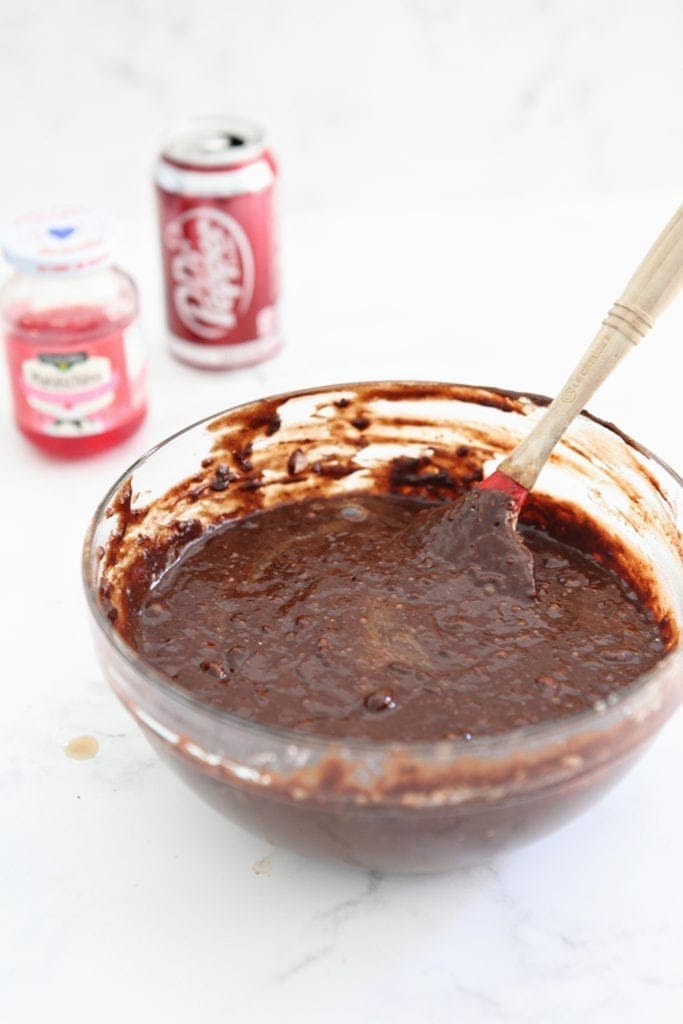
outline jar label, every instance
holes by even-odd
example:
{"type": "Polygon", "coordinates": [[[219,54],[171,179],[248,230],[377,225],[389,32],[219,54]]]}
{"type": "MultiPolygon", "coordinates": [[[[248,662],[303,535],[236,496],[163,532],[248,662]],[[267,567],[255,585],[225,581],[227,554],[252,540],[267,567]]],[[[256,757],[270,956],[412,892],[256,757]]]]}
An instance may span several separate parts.
{"type": "Polygon", "coordinates": [[[145,402],[145,362],[137,326],[133,323],[127,327],[79,346],[76,338],[73,349],[61,343],[58,348],[39,339],[30,339],[10,332],[6,339],[13,394],[18,425],[25,430],[55,437],[74,437],[104,433],[123,425],[141,410],[145,402]]]}

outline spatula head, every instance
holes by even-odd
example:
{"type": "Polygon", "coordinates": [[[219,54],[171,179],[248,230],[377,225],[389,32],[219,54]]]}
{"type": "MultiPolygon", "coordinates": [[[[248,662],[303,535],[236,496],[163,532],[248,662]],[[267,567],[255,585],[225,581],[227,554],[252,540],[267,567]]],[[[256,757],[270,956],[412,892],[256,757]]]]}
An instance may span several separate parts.
{"type": "Polygon", "coordinates": [[[529,491],[507,474],[497,469],[488,477],[478,484],[479,489],[494,490],[499,491],[507,495],[512,499],[516,506],[517,515],[518,514],[527,498],[529,491]]]}
{"type": "MultiPolygon", "coordinates": [[[[478,582],[482,588],[489,587],[491,592],[526,599],[534,598],[535,590],[532,554],[524,543],[522,535],[515,528],[519,510],[517,495],[498,487],[485,486],[473,488],[456,500],[420,513],[410,528],[410,542],[419,545],[420,557],[437,557],[451,564],[454,575],[461,574],[478,582]]],[[[504,480],[515,486],[525,496],[527,492],[503,473],[504,480]]]]}

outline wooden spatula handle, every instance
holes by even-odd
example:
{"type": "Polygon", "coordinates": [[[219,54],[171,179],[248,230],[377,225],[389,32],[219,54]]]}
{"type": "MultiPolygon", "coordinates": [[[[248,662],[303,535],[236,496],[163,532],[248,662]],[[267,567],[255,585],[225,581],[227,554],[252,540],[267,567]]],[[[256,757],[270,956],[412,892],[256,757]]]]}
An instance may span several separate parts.
{"type": "Polygon", "coordinates": [[[551,451],[567,427],[627,352],[640,341],[683,286],[683,206],[675,214],[648,253],[605,318],[594,340],[556,398],[530,433],[514,451],[497,467],[526,489],[531,489],[551,451]]]}

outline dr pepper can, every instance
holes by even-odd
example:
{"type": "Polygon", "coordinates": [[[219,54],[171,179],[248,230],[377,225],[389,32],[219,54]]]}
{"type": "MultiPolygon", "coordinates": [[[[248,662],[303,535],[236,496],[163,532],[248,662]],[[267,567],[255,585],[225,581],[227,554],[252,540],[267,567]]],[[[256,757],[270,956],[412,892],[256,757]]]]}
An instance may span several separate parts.
{"type": "Polygon", "coordinates": [[[259,362],[274,354],[280,345],[275,197],[277,168],[261,127],[246,121],[223,116],[199,118],[185,124],[168,138],[155,165],[155,182],[158,200],[167,321],[172,353],[182,361],[204,368],[234,368],[259,362]]]}

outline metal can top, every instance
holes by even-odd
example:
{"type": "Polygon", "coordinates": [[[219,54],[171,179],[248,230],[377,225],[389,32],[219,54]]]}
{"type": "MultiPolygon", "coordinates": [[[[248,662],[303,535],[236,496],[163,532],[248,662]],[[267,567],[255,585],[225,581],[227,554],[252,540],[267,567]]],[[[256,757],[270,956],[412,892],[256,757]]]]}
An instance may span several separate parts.
{"type": "Polygon", "coordinates": [[[41,209],[28,213],[11,224],[3,234],[2,242],[5,258],[21,273],[33,275],[60,276],[81,274],[106,267],[111,263],[111,250],[113,223],[105,213],[86,207],[65,205],[41,209]]]}
{"type": "Polygon", "coordinates": [[[178,126],[162,147],[161,158],[182,167],[211,170],[232,167],[250,162],[262,154],[265,148],[265,133],[259,126],[249,121],[225,115],[215,115],[195,118],[178,126]]]}

